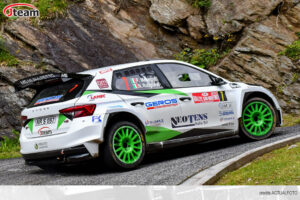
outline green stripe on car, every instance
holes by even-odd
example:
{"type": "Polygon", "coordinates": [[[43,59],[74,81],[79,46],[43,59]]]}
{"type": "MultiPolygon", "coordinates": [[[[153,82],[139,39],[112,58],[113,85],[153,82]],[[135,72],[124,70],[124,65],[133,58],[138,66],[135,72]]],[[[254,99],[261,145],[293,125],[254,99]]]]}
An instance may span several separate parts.
{"type": "Polygon", "coordinates": [[[148,143],[155,142],[159,142],[167,140],[177,136],[181,134],[181,132],[176,131],[166,128],[162,127],[146,126],[146,142],[148,143]]]}
{"type": "Polygon", "coordinates": [[[187,94],[177,90],[171,89],[163,89],[159,90],[150,90],[136,91],[134,92],[143,93],[158,94],[175,94],[184,96],[188,96],[187,94]]]}

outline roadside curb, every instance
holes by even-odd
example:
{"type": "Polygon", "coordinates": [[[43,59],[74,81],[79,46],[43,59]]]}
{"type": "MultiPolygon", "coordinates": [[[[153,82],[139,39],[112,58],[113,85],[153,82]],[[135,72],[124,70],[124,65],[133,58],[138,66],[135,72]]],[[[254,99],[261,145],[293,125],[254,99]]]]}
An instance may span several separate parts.
{"type": "Polygon", "coordinates": [[[240,155],[220,163],[204,170],[200,172],[189,178],[179,185],[211,185],[215,183],[222,176],[227,173],[235,170],[254,160],[255,159],[260,156],[270,152],[276,149],[278,149],[287,146],[285,145],[290,145],[300,141],[300,134],[299,136],[295,136],[278,141],[250,150],[240,155]]]}

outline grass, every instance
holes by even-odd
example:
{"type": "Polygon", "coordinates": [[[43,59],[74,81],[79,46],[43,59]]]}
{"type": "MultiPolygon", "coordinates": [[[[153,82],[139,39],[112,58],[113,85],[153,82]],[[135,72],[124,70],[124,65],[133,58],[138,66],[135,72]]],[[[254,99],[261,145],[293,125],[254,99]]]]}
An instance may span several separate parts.
{"type": "Polygon", "coordinates": [[[228,49],[223,52],[219,52],[219,50],[215,49],[216,48],[205,50],[207,49],[196,49],[192,50],[191,48],[185,48],[179,53],[174,55],[175,59],[184,61],[192,64],[197,66],[201,68],[209,68],[209,67],[217,64],[217,62],[227,54],[229,53],[230,49],[228,49]]]}
{"type": "Polygon", "coordinates": [[[18,66],[19,62],[17,58],[16,59],[13,55],[12,56],[6,48],[4,44],[3,40],[0,36],[0,64],[5,64],[10,67],[14,67],[18,66]]]}
{"type": "Polygon", "coordinates": [[[300,59],[300,33],[298,32],[295,34],[298,36],[298,40],[294,41],[291,45],[287,46],[286,49],[280,52],[279,55],[284,55],[290,58],[291,60],[296,61],[300,59]]]}
{"type": "Polygon", "coordinates": [[[288,114],[284,114],[283,117],[283,126],[287,127],[288,126],[292,126],[299,125],[300,123],[300,115],[288,114]]]}
{"type": "Polygon", "coordinates": [[[188,0],[189,4],[190,3],[195,7],[199,8],[208,9],[211,5],[211,0],[188,0]]]}
{"type": "Polygon", "coordinates": [[[21,157],[20,151],[19,138],[20,133],[18,131],[14,130],[12,130],[12,132],[14,135],[14,137],[13,138],[9,138],[5,136],[4,135],[3,140],[0,141],[0,159],[4,159],[11,158],[21,157]]]}
{"type": "Polygon", "coordinates": [[[300,185],[300,143],[297,143],[296,146],[294,144],[292,149],[288,146],[285,147],[266,154],[258,158],[251,163],[235,171],[229,173],[222,177],[215,185],[300,185]]]}

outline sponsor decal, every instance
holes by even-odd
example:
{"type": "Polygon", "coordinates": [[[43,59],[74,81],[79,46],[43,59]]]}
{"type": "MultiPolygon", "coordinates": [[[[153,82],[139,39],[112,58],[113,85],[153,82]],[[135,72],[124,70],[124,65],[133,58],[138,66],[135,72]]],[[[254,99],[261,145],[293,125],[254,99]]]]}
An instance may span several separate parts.
{"type": "Polygon", "coordinates": [[[36,150],[41,149],[49,148],[48,147],[48,142],[42,142],[38,143],[35,143],[34,147],[36,150]]]}
{"type": "Polygon", "coordinates": [[[100,70],[99,73],[102,74],[103,74],[113,71],[113,69],[111,68],[107,68],[109,69],[100,70]]]}
{"type": "Polygon", "coordinates": [[[226,101],[227,99],[227,98],[224,91],[218,91],[220,92],[214,91],[212,92],[208,92],[194,93],[192,94],[194,102],[195,103],[206,103],[215,102],[226,101]]]}
{"type": "Polygon", "coordinates": [[[109,108],[123,108],[123,106],[121,105],[116,105],[112,106],[109,106],[109,108]]]}
{"type": "Polygon", "coordinates": [[[40,12],[39,11],[34,5],[25,3],[14,3],[16,4],[11,4],[7,6],[3,9],[3,12],[6,17],[38,17],[40,16],[40,12]],[[19,9],[16,8],[20,7],[19,8],[19,9]]]}
{"type": "Polygon", "coordinates": [[[234,123],[233,122],[229,122],[224,124],[221,126],[224,127],[234,126],[234,123]]]}
{"type": "Polygon", "coordinates": [[[230,102],[220,102],[218,106],[220,109],[231,109],[232,107],[232,103],[230,102]]]}
{"type": "Polygon", "coordinates": [[[58,96],[54,96],[43,98],[38,100],[34,105],[42,104],[46,103],[59,101],[60,99],[63,95],[56,95],[58,96]]]}
{"type": "Polygon", "coordinates": [[[98,123],[102,122],[101,117],[101,115],[97,116],[92,116],[92,122],[94,123],[98,123]]]}
{"type": "Polygon", "coordinates": [[[234,113],[234,111],[232,110],[226,110],[224,111],[219,111],[219,116],[233,115],[234,113]]]}
{"type": "Polygon", "coordinates": [[[208,123],[208,114],[206,113],[202,113],[204,114],[196,114],[183,116],[179,116],[173,117],[171,118],[171,122],[172,128],[186,127],[198,125],[203,125],[208,123]]]}
{"type": "Polygon", "coordinates": [[[109,86],[106,80],[107,79],[97,79],[96,82],[99,88],[102,89],[108,88],[109,86]]]}
{"type": "Polygon", "coordinates": [[[178,102],[176,98],[172,99],[169,99],[156,101],[150,102],[146,102],[145,105],[148,111],[149,110],[161,108],[175,106],[179,105],[178,104],[178,102]]]}
{"type": "Polygon", "coordinates": [[[221,117],[220,120],[221,122],[226,121],[234,120],[235,119],[233,115],[232,117],[221,117]]]}
{"type": "Polygon", "coordinates": [[[163,122],[164,124],[164,120],[162,119],[158,119],[160,120],[146,120],[145,123],[147,126],[160,126],[163,122]]]}
{"type": "Polygon", "coordinates": [[[48,135],[52,134],[52,130],[48,127],[43,127],[38,130],[39,135],[44,136],[44,135],[48,135]]]}
{"type": "Polygon", "coordinates": [[[100,99],[105,98],[105,94],[100,94],[102,95],[89,95],[86,97],[90,100],[88,101],[93,101],[97,99],[100,99]]]}
{"type": "Polygon", "coordinates": [[[40,75],[36,76],[23,79],[19,81],[19,84],[24,85],[30,84],[35,82],[49,79],[53,79],[62,77],[62,75],[60,74],[56,74],[52,73],[54,74],[48,74],[40,75]]]}

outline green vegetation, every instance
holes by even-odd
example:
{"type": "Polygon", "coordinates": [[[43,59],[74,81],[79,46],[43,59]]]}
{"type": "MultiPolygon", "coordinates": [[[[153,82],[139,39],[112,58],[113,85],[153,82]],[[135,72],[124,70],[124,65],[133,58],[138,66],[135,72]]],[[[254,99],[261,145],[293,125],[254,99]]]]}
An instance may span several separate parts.
{"type": "Polygon", "coordinates": [[[300,59],[300,32],[297,32],[296,35],[298,36],[298,40],[294,41],[291,45],[287,46],[287,48],[279,53],[279,55],[284,55],[290,58],[291,60],[296,61],[300,59]]]}
{"type": "Polygon", "coordinates": [[[68,4],[66,0],[39,0],[34,3],[34,5],[39,9],[40,13],[40,18],[43,19],[50,19],[54,18],[59,15],[64,15],[68,4]]]}
{"type": "Polygon", "coordinates": [[[210,50],[202,49],[196,49],[192,50],[191,48],[185,48],[179,53],[175,55],[175,57],[177,60],[181,60],[195,65],[201,68],[208,68],[211,66],[215,65],[218,61],[220,59],[226,55],[229,51],[231,49],[228,49],[225,51],[221,53],[216,49],[208,49],[210,50]]]}
{"type": "Polygon", "coordinates": [[[288,126],[294,126],[300,124],[300,115],[288,114],[284,114],[283,117],[283,126],[287,127],[288,126]]]}
{"type": "Polygon", "coordinates": [[[211,6],[211,0],[188,0],[190,4],[191,3],[194,7],[200,8],[207,9],[211,6]]]}
{"type": "Polygon", "coordinates": [[[295,144],[297,146],[293,145],[293,148],[287,146],[264,155],[258,158],[251,163],[235,171],[229,173],[222,177],[215,185],[300,185],[300,143],[295,144]]]}
{"type": "Polygon", "coordinates": [[[9,53],[5,46],[2,38],[0,38],[0,64],[4,63],[8,66],[10,67],[14,67],[18,65],[19,62],[14,56],[9,53]]]}
{"type": "Polygon", "coordinates": [[[21,157],[20,151],[19,138],[20,133],[18,131],[14,130],[12,130],[12,134],[13,133],[15,137],[13,138],[9,138],[5,136],[4,135],[3,140],[0,141],[0,159],[4,159],[11,158],[21,157]]]}
{"type": "Polygon", "coordinates": [[[40,19],[51,19],[56,17],[60,15],[64,15],[68,4],[67,1],[68,0],[5,0],[0,3],[0,8],[1,12],[0,17],[0,23],[5,21],[9,18],[5,17],[2,11],[4,7],[10,4],[15,3],[27,3],[35,5],[39,10],[40,12],[40,19]]]}

